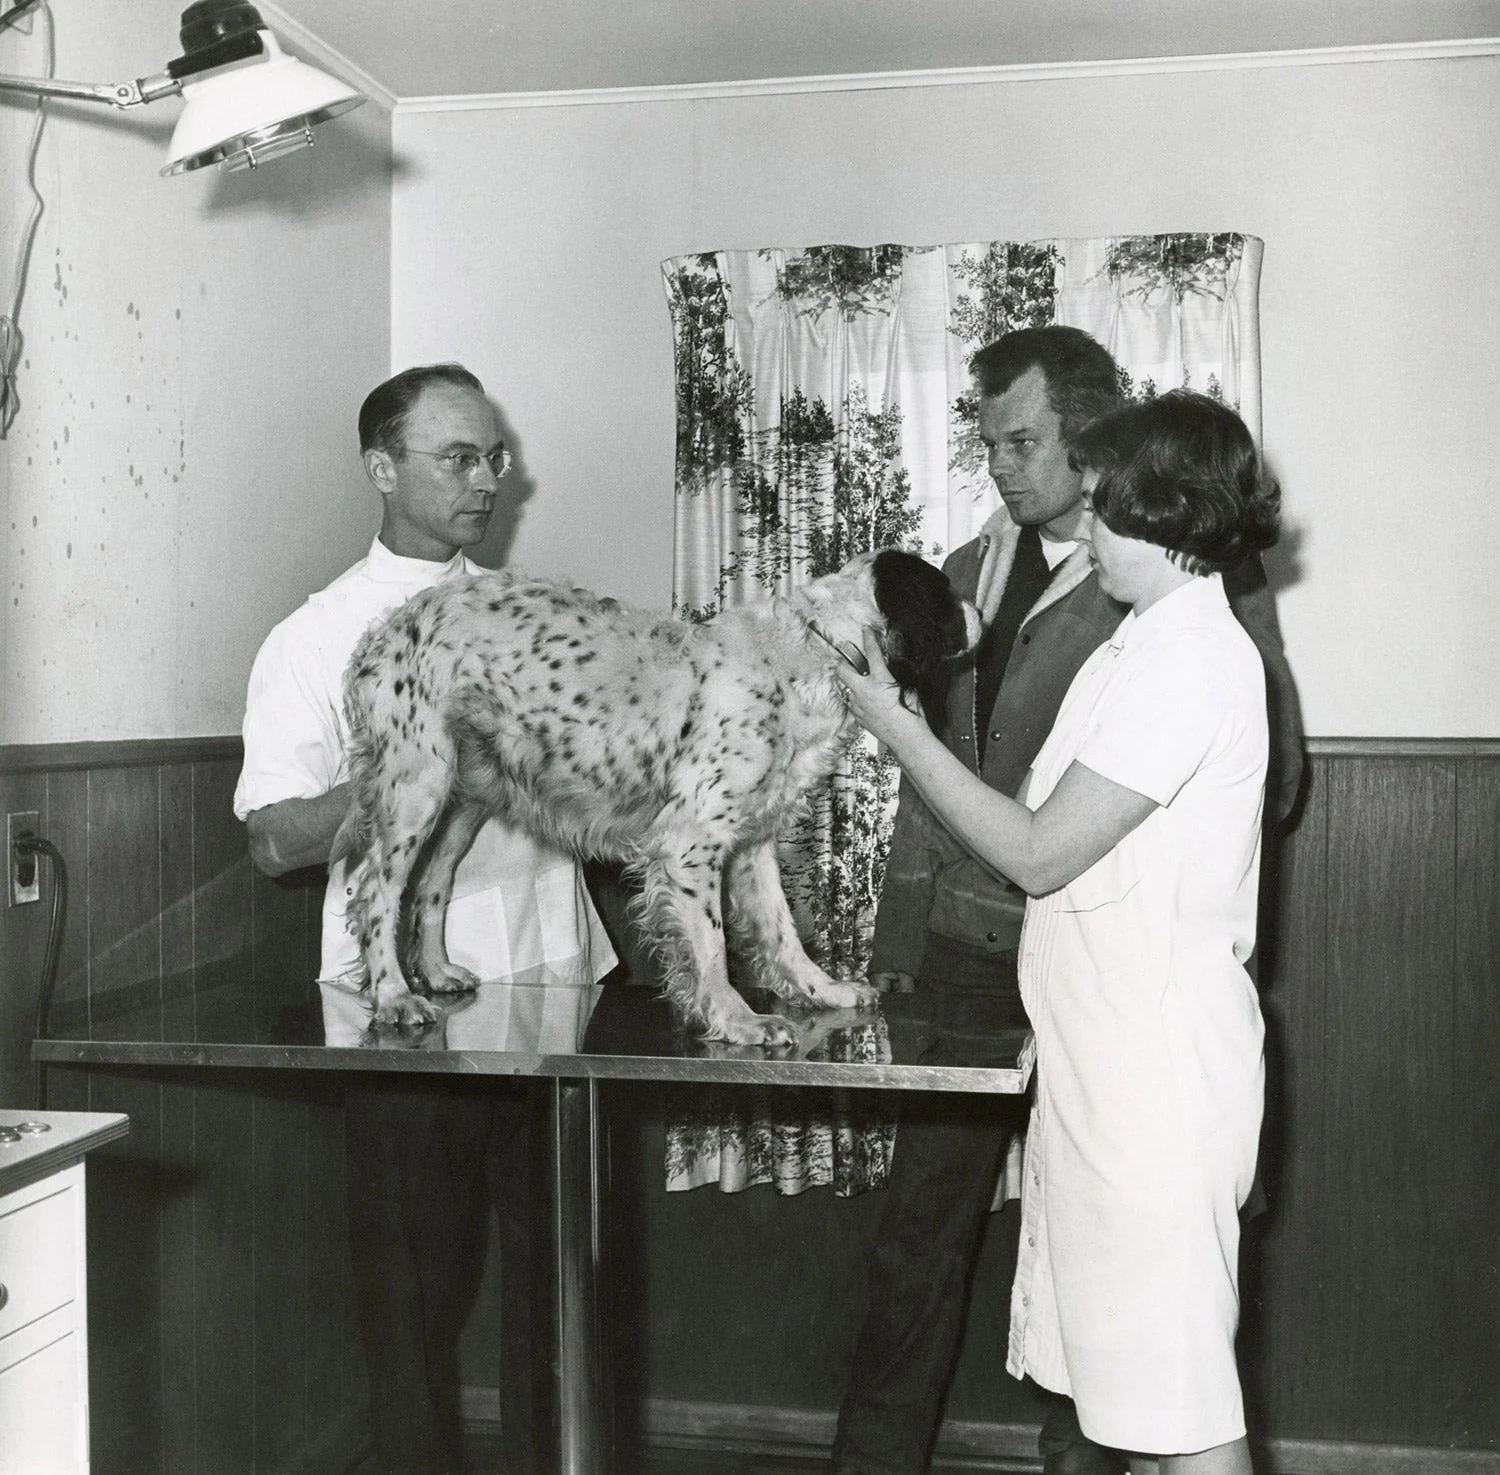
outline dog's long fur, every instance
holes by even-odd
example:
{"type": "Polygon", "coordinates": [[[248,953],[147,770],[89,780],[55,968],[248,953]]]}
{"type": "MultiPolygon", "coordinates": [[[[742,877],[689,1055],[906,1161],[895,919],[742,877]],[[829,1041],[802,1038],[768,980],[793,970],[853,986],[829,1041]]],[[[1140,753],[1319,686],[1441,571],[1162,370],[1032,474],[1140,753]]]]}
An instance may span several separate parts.
{"type": "Polygon", "coordinates": [[[924,691],[943,661],[973,647],[978,619],[937,570],[910,553],[886,550],[864,556],[763,609],[733,609],[698,625],[636,611],[563,584],[490,575],[454,580],[419,594],[361,639],[345,676],[345,702],[351,728],[355,823],[369,850],[350,916],[368,965],[377,1022],[419,1025],[435,1017],[432,1005],[409,991],[401,970],[401,905],[409,888],[414,968],[434,994],[472,989],[478,981],[446,958],[443,924],[455,867],[490,814],[573,854],[621,861],[640,884],[636,915],[662,958],[666,990],[684,1019],[707,1036],[743,1044],[786,1044],[794,1037],[785,1019],[754,1013],[727,980],[724,922],[761,986],[820,1007],[852,1007],[872,1001],[867,984],[833,981],[804,955],[780,883],[774,843],[783,818],[831,771],[853,732],[828,640],[857,652],[865,626],[878,631],[893,673],[907,690],[924,691]]]}

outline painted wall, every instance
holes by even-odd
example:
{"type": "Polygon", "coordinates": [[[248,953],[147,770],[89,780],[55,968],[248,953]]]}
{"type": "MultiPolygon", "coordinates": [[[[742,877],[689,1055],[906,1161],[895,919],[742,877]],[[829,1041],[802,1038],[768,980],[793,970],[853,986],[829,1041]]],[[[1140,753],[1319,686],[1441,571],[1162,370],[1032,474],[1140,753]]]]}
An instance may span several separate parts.
{"type": "MultiPolygon", "coordinates": [[[[21,412],[0,448],[0,743],[34,743],[238,732],[250,660],[269,626],[364,550],[379,519],[358,460],[355,418],[362,395],[387,372],[389,359],[389,116],[372,102],[319,131],[316,147],[252,174],[158,177],[179,104],[169,100],[127,115],[91,104],[50,104],[34,174],[44,203],[19,320],[26,340],[18,378],[21,412]]],[[[155,73],[176,53],[180,0],[137,0],[129,6],[56,5],[56,76],[95,82],[155,73]]],[[[31,205],[25,167],[32,106],[23,98],[0,103],[0,291],[8,306],[18,234],[31,205]]],[[[40,21],[0,33],[0,72],[40,76],[44,67],[40,21]]]]}
{"type": "Polygon", "coordinates": [[[1493,549],[1500,544],[1500,501],[1491,488],[1500,451],[1493,387],[1500,367],[1500,280],[1487,249],[1500,235],[1500,60],[1483,57],[763,96],[638,100],[464,111],[396,110],[392,254],[394,363],[453,356],[469,362],[507,409],[521,454],[522,492],[512,553],[515,563],[658,606],[670,599],[673,415],[670,333],[658,262],[689,250],[828,242],[909,243],[1206,229],[1248,231],[1266,240],[1261,302],[1266,450],[1283,482],[1289,535],[1272,559],[1288,643],[1312,734],[1470,736],[1500,733],[1500,683],[1490,678],[1500,640],[1500,604],[1489,591],[1493,549]]]}

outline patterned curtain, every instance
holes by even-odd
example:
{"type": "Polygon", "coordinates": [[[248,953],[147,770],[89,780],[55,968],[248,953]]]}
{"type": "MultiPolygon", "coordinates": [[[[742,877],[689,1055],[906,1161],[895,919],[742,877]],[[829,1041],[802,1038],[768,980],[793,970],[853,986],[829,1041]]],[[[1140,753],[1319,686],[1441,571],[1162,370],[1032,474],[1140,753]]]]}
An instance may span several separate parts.
{"type": "MultiPolygon", "coordinates": [[[[1063,322],[1087,330],[1114,353],[1124,393],[1143,398],[1177,385],[1199,389],[1233,403],[1259,437],[1260,395],[1256,305],[1262,242],[1240,234],[1175,234],[931,246],[828,246],[701,253],[662,263],[674,337],[676,377],[676,509],[673,609],[696,621],[728,606],[761,601],[839,567],[857,552],[899,544],[937,560],[973,536],[999,505],[977,436],[966,362],[978,347],[1015,328],[1063,322]]],[[[844,1101],[703,1091],[668,1124],[668,1188],[718,1181],[726,1190],[769,1181],[788,1194],[819,1183],[847,1195],[883,1183],[893,1137],[889,1123],[844,1101]]],[[[836,976],[864,975],[899,777],[894,763],[866,741],[781,840],[782,879],[810,956],[836,976]]]]}

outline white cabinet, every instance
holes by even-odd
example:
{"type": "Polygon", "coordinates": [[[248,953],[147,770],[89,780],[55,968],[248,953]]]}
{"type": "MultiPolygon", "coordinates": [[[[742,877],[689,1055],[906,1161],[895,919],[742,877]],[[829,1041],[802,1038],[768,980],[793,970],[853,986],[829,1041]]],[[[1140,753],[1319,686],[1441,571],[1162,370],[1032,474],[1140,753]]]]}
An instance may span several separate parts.
{"type": "Polygon", "coordinates": [[[89,1470],[88,1384],[84,1152],[127,1131],[129,1119],[115,1114],[0,1111],[0,1475],[61,1475],[89,1470]],[[11,1130],[23,1122],[34,1125],[17,1140],[10,1140],[11,1130]]]}

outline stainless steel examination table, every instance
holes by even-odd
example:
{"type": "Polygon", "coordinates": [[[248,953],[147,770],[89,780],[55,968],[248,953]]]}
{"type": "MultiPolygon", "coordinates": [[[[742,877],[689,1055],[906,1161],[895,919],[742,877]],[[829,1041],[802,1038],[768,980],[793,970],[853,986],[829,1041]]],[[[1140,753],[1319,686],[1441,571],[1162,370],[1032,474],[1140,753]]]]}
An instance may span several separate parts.
{"type": "MultiPolygon", "coordinates": [[[[563,1475],[607,1475],[611,1467],[611,1412],[607,1370],[606,1297],[600,1288],[603,1200],[607,1178],[597,1086],[604,1080],[866,1090],[993,1094],[1025,1091],[1033,1062],[1033,1040],[1025,1030],[957,1031],[962,1050],[933,1049],[948,1024],[935,1002],[923,994],[887,996],[881,1010],[882,1062],[860,1063],[836,1059],[839,1030],[868,1030],[875,1015],[847,1010],[798,1017],[799,1045],[781,1052],[697,1042],[674,1028],[667,1005],[648,988],[623,984],[604,986],[577,1053],[526,1050],[527,1039],[506,1038],[504,1050],[475,1048],[475,1029],[453,1030],[463,1047],[450,1048],[448,1016],[418,1037],[370,1033],[353,1048],[320,1044],[43,1040],[32,1047],[36,1061],[71,1066],[168,1067],[217,1072],[235,1070],[336,1072],[343,1071],[542,1078],[547,1082],[552,1244],[555,1304],[553,1362],[559,1446],[555,1468],[563,1475]]],[[[456,1023],[466,1008],[462,1001],[450,1013],[456,1023]]]]}

